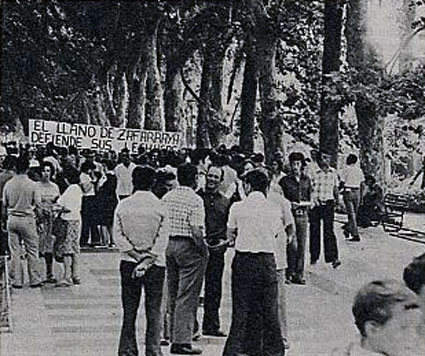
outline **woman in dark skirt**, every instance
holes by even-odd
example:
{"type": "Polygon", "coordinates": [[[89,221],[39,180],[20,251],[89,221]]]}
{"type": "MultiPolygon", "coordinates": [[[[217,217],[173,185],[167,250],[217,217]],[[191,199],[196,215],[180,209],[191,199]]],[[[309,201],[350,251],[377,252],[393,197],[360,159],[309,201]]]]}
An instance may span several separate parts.
{"type": "Polygon", "coordinates": [[[100,226],[102,239],[104,244],[109,244],[109,246],[114,246],[114,243],[112,235],[112,228],[115,209],[118,203],[118,199],[116,194],[117,180],[116,176],[113,170],[115,167],[115,163],[110,160],[105,160],[103,163],[105,176],[101,178],[96,195],[97,215],[97,225],[100,226]]]}

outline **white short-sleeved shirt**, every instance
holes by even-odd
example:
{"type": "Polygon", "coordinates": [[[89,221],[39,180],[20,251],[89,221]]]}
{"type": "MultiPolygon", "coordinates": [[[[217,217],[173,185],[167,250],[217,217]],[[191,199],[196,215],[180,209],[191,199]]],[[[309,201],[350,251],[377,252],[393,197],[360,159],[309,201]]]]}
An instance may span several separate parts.
{"type": "Polygon", "coordinates": [[[276,238],[278,234],[282,232],[283,228],[280,209],[276,204],[268,201],[262,192],[252,192],[242,201],[234,204],[230,209],[228,224],[228,229],[237,229],[237,235],[235,243],[235,249],[240,252],[249,252],[256,253],[263,252],[275,254],[276,246],[276,238]]]}
{"type": "Polygon", "coordinates": [[[352,166],[347,166],[342,172],[341,177],[341,181],[345,182],[345,187],[352,188],[359,188],[361,184],[365,179],[363,172],[359,167],[355,165],[350,165],[352,166]]]}
{"type": "Polygon", "coordinates": [[[289,225],[295,226],[294,218],[292,212],[292,206],[290,201],[281,195],[277,193],[270,191],[267,198],[272,203],[276,204],[281,213],[281,218],[282,224],[284,228],[278,235],[276,239],[276,250],[275,254],[276,264],[277,270],[281,270],[287,267],[287,259],[286,254],[288,237],[285,230],[289,225]]]}
{"type": "Polygon", "coordinates": [[[57,202],[60,206],[64,207],[70,211],[66,213],[62,213],[61,216],[64,220],[74,220],[81,221],[81,211],[82,199],[83,193],[81,187],[77,184],[71,184],[64,192],[59,198],[57,202]]]}
{"type": "Polygon", "coordinates": [[[128,196],[132,194],[133,192],[132,173],[136,166],[133,162],[130,162],[129,166],[127,167],[122,163],[116,166],[114,170],[117,178],[117,185],[116,192],[118,196],[123,196],[127,195],[128,196]]]}

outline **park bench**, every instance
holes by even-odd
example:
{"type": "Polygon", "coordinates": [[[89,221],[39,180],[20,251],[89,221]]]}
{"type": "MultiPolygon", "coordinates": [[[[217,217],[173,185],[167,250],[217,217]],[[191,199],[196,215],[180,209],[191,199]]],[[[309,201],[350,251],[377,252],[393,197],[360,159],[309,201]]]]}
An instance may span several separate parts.
{"type": "Polygon", "coordinates": [[[387,193],[384,198],[384,207],[381,219],[381,223],[385,231],[392,232],[397,232],[403,228],[404,218],[404,213],[408,210],[409,206],[409,196],[400,194],[387,193]]]}

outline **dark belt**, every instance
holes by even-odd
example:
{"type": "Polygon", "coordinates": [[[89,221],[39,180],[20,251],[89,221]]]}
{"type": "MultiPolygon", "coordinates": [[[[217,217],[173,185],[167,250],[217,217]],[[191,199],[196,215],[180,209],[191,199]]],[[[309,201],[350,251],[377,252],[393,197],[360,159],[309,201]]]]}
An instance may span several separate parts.
{"type": "Polygon", "coordinates": [[[243,252],[236,250],[236,254],[241,256],[242,257],[252,257],[269,256],[274,256],[274,253],[268,252],[243,252]]]}
{"type": "Polygon", "coordinates": [[[330,200],[319,200],[319,202],[320,206],[324,206],[333,204],[336,202],[332,199],[328,199],[330,200]]]}
{"type": "Polygon", "coordinates": [[[194,239],[190,236],[177,235],[173,235],[169,237],[170,239],[174,240],[189,239],[194,239]]]}
{"type": "Polygon", "coordinates": [[[344,189],[347,191],[353,191],[360,190],[360,187],[345,187],[344,189]]]}

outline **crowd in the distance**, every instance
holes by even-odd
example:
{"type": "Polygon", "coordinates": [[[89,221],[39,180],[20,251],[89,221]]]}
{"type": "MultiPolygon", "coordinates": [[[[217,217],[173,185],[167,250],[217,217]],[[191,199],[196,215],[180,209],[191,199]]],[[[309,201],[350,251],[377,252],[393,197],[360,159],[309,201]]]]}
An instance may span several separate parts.
{"type": "MultiPolygon", "coordinates": [[[[147,320],[145,346],[147,355],[162,355],[161,346],[171,344],[171,354],[199,354],[203,351],[193,345],[200,332],[210,337],[228,337],[222,355],[283,355],[288,347],[286,317],[285,284],[305,285],[304,268],[306,244],[308,239],[310,263],[314,266],[320,258],[323,241],[324,260],[334,269],[341,265],[334,225],[334,214],[342,194],[349,220],[343,231],[348,242],[361,242],[358,225],[369,226],[375,214],[378,219],[382,192],[372,177],[364,177],[354,154],[348,155],[345,169],[338,171],[332,167],[330,154],[313,150],[308,158],[301,152],[292,152],[286,158],[282,152],[276,152],[268,166],[262,153],[242,152],[239,147],[195,150],[185,149],[174,151],[140,149],[136,155],[128,151],[99,153],[94,151],[55,147],[50,144],[40,147],[9,145],[1,157],[2,170],[0,174],[2,241],[7,240],[11,257],[13,287],[19,289],[24,286],[23,263],[27,260],[30,287],[36,288],[52,282],[60,288],[84,283],[79,267],[80,248],[116,247],[119,251],[123,316],[118,355],[137,356],[136,318],[143,289],[147,320]],[[220,312],[225,254],[230,247],[236,252],[232,262],[232,322],[228,335],[221,329],[220,312]],[[202,285],[204,285],[203,320],[198,324],[197,313],[202,285]],[[58,275],[54,275],[54,261],[62,266],[58,275]]],[[[353,312],[363,342],[334,352],[338,355],[386,355],[419,354],[415,337],[423,334],[424,320],[415,321],[420,305],[416,295],[395,281],[376,281],[364,287],[356,297],[353,312]]],[[[406,283],[424,299],[423,256],[405,271],[406,283]]]]}

